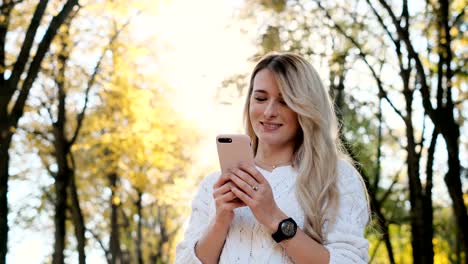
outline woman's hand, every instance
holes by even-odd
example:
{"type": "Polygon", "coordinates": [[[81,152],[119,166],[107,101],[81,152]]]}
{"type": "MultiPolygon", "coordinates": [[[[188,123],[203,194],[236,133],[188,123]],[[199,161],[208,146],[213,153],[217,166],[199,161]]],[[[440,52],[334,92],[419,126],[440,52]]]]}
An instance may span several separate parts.
{"type": "Polygon", "coordinates": [[[202,263],[218,263],[229,229],[231,223],[234,218],[234,209],[245,205],[232,193],[231,188],[232,183],[226,173],[223,173],[213,186],[213,196],[216,209],[216,213],[214,218],[206,229],[202,237],[195,243],[195,254],[202,263]]]}
{"type": "Polygon", "coordinates": [[[216,182],[213,187],[213,196],[215,203],[216,210],[215,223],[228,227],[231,223],[234,217],[234,209],[245,206],[244,202],[240,201],[232,191],[231,192],[232,183],[229,176],[229,173],[223,173],[216,182]]]}
{"type": "Polygon", "coordinates": [[[229,179],[235,184],[230,186],[232,193],[250,208],[256,219],[272,233],[276,231],[278,226],[279,222],[288,217],[279,208],[275,202],[271,187],[267,180],[264,177],[253,165],[241,164],[239,168],[231,169],[229,175],[228,173],[229,179]]]}

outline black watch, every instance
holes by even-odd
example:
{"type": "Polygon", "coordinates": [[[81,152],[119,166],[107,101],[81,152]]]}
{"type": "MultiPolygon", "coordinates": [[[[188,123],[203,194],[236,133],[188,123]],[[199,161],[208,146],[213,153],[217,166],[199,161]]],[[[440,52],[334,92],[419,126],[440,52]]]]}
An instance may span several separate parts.
{"type": "Polygon", "coordinates": [[[297,225],[295,221],[291,218],[288,218],[283,220],[279,223],[278,228],[276,232],[272,234],[272,238],[278,243],[286,239],[289,239],[295,236],[297,229],[297,225]]]}

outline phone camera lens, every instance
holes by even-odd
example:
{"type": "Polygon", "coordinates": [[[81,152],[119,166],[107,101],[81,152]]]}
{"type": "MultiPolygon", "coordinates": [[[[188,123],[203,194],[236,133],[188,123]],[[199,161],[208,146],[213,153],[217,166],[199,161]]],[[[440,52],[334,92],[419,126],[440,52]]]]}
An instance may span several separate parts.
{"type": "Polygon", "coordinates": [[[218,142],[223,143],[231,143],[232,142],[232,138],[226,138],[222,137],[224,138],[218,138],[218,142]]]}

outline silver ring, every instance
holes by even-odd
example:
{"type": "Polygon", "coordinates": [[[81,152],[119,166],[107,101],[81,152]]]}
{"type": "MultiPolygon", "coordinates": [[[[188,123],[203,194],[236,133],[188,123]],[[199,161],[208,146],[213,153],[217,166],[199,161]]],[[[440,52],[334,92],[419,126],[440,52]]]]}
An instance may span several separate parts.
{"type": "Polygon", "coordinates": [[[259,187],[258,186],[254,186],[252,188],[254,191],[258,191],[259,187]]]}

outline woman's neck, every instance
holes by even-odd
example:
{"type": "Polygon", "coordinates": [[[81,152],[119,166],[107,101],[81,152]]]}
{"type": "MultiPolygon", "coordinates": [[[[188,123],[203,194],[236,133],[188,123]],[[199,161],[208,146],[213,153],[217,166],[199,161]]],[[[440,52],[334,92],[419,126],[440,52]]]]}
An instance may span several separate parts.
{"type": "Polygon", "coordinates": [[[294,146],[275,146],[263,144],[259,143],[256,154],[255,158],[256,164],[262,166],[266,166],[270,169],[273,169],[279,166],[287,165],[291,163],[293,156],[294,146]]]}

